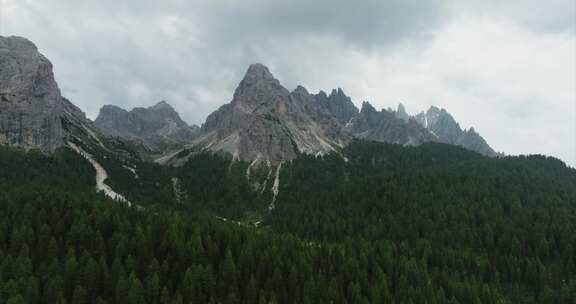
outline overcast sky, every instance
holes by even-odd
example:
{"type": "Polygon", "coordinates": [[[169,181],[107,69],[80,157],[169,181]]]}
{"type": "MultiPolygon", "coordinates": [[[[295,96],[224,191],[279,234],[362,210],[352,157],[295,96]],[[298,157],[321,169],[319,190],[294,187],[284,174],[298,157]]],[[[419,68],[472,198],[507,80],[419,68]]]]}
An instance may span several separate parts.
{"type": "Polygon", "coordinates": [[[358,106],[366,99],[377,108],[395,107],[401,101],[413,115],[433,105],[445,108],[466,128],[473,126],[495,150],[511,154],[541,153],[561,158],[572,166],[576,165],[576,1],[572,0],[469,0],[300,0],[282,1],[260,0],[0,0],[0,34],[24,36],[32,40],[53,63],[56,77],[63,94],[84,110],[93,120],[103,104],[115,104],[128,109],[137,106],[148,106],[165,99],[176,108],[187,122],[200,125],[209,113],[230,100],[234,89],[250,63],[261,62],[290,90],[300,83],[312,92],[342,87],[358,106]]]}

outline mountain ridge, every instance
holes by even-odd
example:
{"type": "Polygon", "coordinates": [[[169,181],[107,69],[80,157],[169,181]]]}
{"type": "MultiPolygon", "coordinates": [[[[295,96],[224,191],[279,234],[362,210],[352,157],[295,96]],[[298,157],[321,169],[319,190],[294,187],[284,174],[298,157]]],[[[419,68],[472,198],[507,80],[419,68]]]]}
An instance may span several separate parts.
{"type": "Polygon", "coordinates": [[[83,136],[103,147],[102,136],[117,137],[143,147],[141,153],[161,155],[163,163],[175,163],[182,162],[173,157],[187,157],[185,152],[191,148],[229,154],[234,159],[271,165],[294,159],[300,153],[319,155],[339,151],[355,138],[407,145],[418,145],[426,142],[435,141],[462,146],[488,156],[498,155],[474,129],[462,130],[457,122],[446,110],[433,107],[414,116],[408,115],[403,105],[399,105],[397,111],[383,109],[378,111],[366,101],[359,110],[341,88],[333,89],[329,95],[322,91],[312,94],[302,86],[297,86],[292,92],[286,89],[267,67],[259,63],[250,65],[235,91],[231,100],[209,115],[201,127],[189,126],[165,100],[149,107],[136,107],[129,111],[113,105],[103,106],[94,122],[90,121],[79,108],[61,96],[60,90],[54,78],[50,61],[43,56],[32,42],[20,37],[0,38],[0,76],[2,80],[0,87],[0,143],[29,148],[37,148],[49,152],[67,143],[71,138],[83,136]],[[177,148],[184,145],[184,149],[177,148]]]}
{"type": "MultiPolygon", "coordinates": [[[[223,105],[209,115],[200,130],[200,135],[184,149],[166,155],[158,160],[163,163],[181,164],[182,152],[194,148],[229,154],[235,159],[276,164],[295,158],[298,153],[318,155],[330,152],[337,152],[353,138],[357,138],[406,145],[419,145],[426,142],[440,142],[459,145],[488,156],[497,156],[478,133],[465,130],[461,130],[455,121],[456,126],[453,131],[458,132],[457,137],[443,131],[441,123],[437,128],[432,129],[420,122],[420,116],[409,116],[403,105],[399,105],[397,111],[385,110],[378,111],[368,102],[364,102],[360,111],[341,88],[333,89],[329,95],[322,91],[312,94],[300,84],[291,92],[281,85],[266,66],[258,63],[249,66],[243,78],[235,90],[231,101],[223,105]]],[[[454,119],[447,111],[444,116],[454,119]]]]}
{"type": "Polygon", "coordinates": [[[149,107],[135,107],[129,111],[114,105],[106,105],[101,108],[99,114],[93,124],[105,134],[111,136],[117,136],[123,139],[141,141],[146,148],[157,153],[168,147],[184,143],[193,140],[199,130],[198,126],[190,126],[181,119],[177,111],[167,102],[163,100],[149,107]]]}

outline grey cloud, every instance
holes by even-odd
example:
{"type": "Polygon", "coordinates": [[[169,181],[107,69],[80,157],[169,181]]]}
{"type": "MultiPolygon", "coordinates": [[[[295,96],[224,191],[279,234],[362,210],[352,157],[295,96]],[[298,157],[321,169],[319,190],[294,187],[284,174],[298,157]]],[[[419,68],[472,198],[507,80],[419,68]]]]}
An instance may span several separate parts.
{"type": "Polygon", "coordinates": [[[284,1],[274,1],[260,0],[258,1],[237,1],[232,5],[222,5],[223,2],[214,1],[216,7],[212,11],[216,14],[206,14],[209,23],[220,31],[227,38],[251,39],[303,36],[314,37],[326,35],[340,39],[355,46],[364,47],[378,47],[404,39],[418,37],[431,31],[443,22],[445,11],[443,2],[434,0],[390,0],[386,1],[372,0],[367,0],[360,3],[344,0],[326,0],[310,1],[306,0],[284,1]]]}
{"type": "Polygon", "coordinates": [[[494,17],[509,21],[535,32],[548,33],[560,33],[564,32],[576,34],[576,1],[572,0],[509,0],[505,1],[497,0],[486,0],[482,1],[470,0],[467,1],[451,0],[454,10],[460,14],[477,16],[480,15],[494,17]]]}
{"type": "MultiPolygon", "coordinates": [[[[170,95],[177,100],[170,100],[189,122],[201,123],[206,115],[220,104],[227,102],[236,83],[249,64],[258,61],[283,67],[297,66],[300,58],[289,55],[290,46],[297,45],[301,53],[315,57],[339,51],[329,48],[336,44],[343,48],[370,49],[389,47],[400,41],[420,39],[442,23],[444,10],[441,0],[369,0],[358,3],[344,0],[294,1],[243,0],[215,1],[146,1],[138,0],[62,1],[50,0],[25,2],[8,0],[9,9],[22,15],[7,16],[7,28],[10,33],[26,36],[34,41],[54,62],[60,74],[56,75],[64,89],[77,98],[76,102],[93,117],[101,104],[112,103],[127,107],[155,102],[139,98],[165,98],[170,95]],[[148,94],[130,94],[130,87],[135,85],[146,86],[148,94]],[[197,100],[210,91],[212,100],[197,100]],[[88,97],[84,92],[93,92],[88,97]]],[[[289,69],[284,69],[287,76],[294,75],[289,69]]],[[[284,79],[295,84],[295,79],[284,79]]]]}

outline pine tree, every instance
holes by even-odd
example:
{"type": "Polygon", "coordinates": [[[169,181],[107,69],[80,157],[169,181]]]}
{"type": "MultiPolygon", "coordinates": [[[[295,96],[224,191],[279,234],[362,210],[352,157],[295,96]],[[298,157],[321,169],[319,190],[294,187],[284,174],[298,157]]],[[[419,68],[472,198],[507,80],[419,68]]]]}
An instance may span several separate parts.
{"type": "Polygon", "coordinates": [[[73,304],[83,304],[88,303],[86,290],[81,286],[76,286],[74,290],[72,298],[70,303],[73,304]]]}
{"type": "Polygon", "coordinates": [[[124,274],[120,273],[115,289],[115,295],[116,303],[128,303],[128,298],[130,286],[124,274]]]}
{"type": "Polygon", "coordinates": [[[134,273],[132,273],[129,279],[130,283],[128,301],[129,304],[145,304],[145,296],[144,289],[142,285],[140,280],[138,279],[134,273]]]}

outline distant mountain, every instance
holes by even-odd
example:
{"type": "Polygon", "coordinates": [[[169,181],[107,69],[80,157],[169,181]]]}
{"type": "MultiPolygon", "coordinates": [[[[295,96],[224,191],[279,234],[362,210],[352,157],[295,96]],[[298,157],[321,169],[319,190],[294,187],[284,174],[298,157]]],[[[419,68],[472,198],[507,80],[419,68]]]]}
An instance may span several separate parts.
{"type": "Polygon", "coordinates": [[[103,133],[112,136],[117,136],[129,140],[141,141],[149,150],[156,152],[161,152],[166,149],[176,145],[192,141],[198,133],[200,127],[196,126],[190,126],[182,120],[177,112],[165,101],[161,101],[155,105],[147,108],[138,107],[128,111],[113,105],[107,105],[102,107],[97,118],[94,123],[103,133]]]}
{"type": "Polygon", "coordinates": [[[450,113],[445,110],[432,106],[426,112],[422,112],[415,116],[414,117],[419,124],[436,136],[439,142],[462,146],[466,148],[488,156],[496,156],[498,155],[476,131],[472,128],[467,130],[463,130],[450,113]]]}
{"type": "Polygon", "coordinates": [[[36,46],[27,39],[19,37],[0,37],[0,144],[6,144],[27,149],[38,149],[49,152],[64,145],[73,138],[85,137],[85,140],[101,144],[95,128],[80,109],[61,96],[60,90],[54,78],[51,62],[40,54],[36,46]]]}
{"type": "MultiPolygon", "coordinates": [[[[337,119],[317,103],[314,96],[308,93],[305,88],[300,86],[292,92],[283,87],[280,83],[270,72],[267,67],[260,64],[253,64],[248,69],[243,79],[235,91],[232,101],[224,105],[208,116],[201,129],[201,134],[191,145],[215,152],[224,152],[232,155],[234,159],[251,161],[255,160],[274,164],[286,160],[294,159],[298,153],[321,154],[337,150],[348,142],[349,138],[341,132],[341,127],[337,119]]],[[[169,157],[163,161],[169,161],[169,157]]]]}
{"type": "Polygon", "coordinates": [[[418,123],[413,119],[404,119],[397,116],[394,112],[386,110],[377,111],[370,103],[364,101],[361,111],[357,114],[345,128],[355,137],[374,141],[407,145],[418,145],[427,142],[436,141],[436,137],[418,123]]]}

